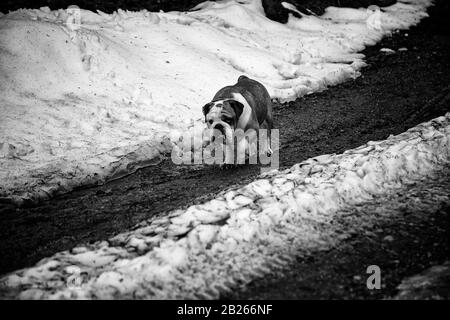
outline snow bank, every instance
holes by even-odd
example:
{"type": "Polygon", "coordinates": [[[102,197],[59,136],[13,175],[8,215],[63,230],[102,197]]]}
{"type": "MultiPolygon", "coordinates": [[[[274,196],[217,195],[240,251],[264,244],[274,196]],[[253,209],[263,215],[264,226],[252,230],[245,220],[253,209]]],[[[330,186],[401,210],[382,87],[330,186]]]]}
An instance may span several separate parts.
{"type": "Polygon", "coordinates": [[[361,230],[367,222],[376,220],[378,216],[392,216],[408,206],[394,197],[391,201],[398,209],[393,210],[386,207],[387,199],[397,193],[402,194],[406,185],[416,185],[423,189],[410,191],[409,205],[426,213],[443,201],[449,203],[450,113],[383,141],[369,143],[339,155],[325,155],[310,159],[282,172],[270,171],[245,187],[227,190],[211,201],[173,212],[167,216],[154,218],[137,226],[134,230],[86,247],[82,246],[55,255],[40,262],[34,267],[14,272],[0,279],[0,296],[7,298],[38,299],[83,298],[218,298],[220,294],[239,287],[256,278],[275,271],[289,263],[292,258],[331,248],[350,235],[361,230]],[[353,218],[346,228],[336,222],[336,217],[344,214],[353,218]],[[442,178],[445,184],[441,188],[436,184],[426,185],[433,177],[442,178]],[[367,204],[374,199],[379,201],[371,204],[372,212],[368,211],[367,204]],[[350,210],[361,210],[358,214],[345,212],[350,210]]]}
{"type": "MultiPolygon", "coordinates": [[[[47,7],[36,10],[19,10],[0,17],[0,200],[8,199],[19,203],[26,199],[33,200],[42,199],[80,185],[100,183],[124,175],[144,166],[155,163],[179,141],[180,135],[190,129],[200,133],[202,126],[201,108],[223,86],[234,83],[239,75],[245,74],[264,83],[274,99],[285,101],[319,90],[359,75],[358,70],[364,65],[363,54],[356,53],[395,29],[407,28],[426,16],[426,8],[432,2],[427,0],[401,2],[387,8],[351,9],[328,8],[323,17],[304,16],[301,20],[291,16],[286,26],[265,18],[260,0],[228,0],[199,4],[195,11],[161,13],[119,11],[111,15],[70,8],[66,10],[50,11],[47,7]]],[[[291,4],[283,4],[295,11],[291,4]]]]}
{"type": "Polygon", "coordinates": [[[450,299],[450,294],[448,288],[448,284],[450,277],[450,261],[446,261],[441,265],[436,265],[429,268],[416,275],[404,279],[397,288],[400,291],[392,299],[399,300],[446,300],[450,299]]]}

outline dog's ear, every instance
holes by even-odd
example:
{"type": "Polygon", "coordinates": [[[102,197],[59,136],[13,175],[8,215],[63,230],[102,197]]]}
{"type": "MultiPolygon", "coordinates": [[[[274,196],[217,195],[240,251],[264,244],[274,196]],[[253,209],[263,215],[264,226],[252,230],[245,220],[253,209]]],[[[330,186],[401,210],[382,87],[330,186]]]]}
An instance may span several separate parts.
{"type": "Polygon", "coordinates": [[[213,104],[213,102],[209,102],[209,103],[203,106],[202,110],[204,115],[206,116],[209,112],[213,104]]]}
{"type": "Polygon", "coordinates": [[[236,115],[236,120],[238,120],[243,112],[244,106],[243,104],[238,101],[234,100],[228,100],[228,101],[230,105],[234,111],[236,115]]]}

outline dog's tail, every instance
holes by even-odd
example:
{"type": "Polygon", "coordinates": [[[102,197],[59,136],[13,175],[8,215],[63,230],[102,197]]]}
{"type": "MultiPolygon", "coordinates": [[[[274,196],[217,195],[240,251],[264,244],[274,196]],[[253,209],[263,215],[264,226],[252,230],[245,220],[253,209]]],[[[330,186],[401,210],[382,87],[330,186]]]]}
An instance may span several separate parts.
{"type": "Polygon", "coordinates": [[[243,75],[241,75],[240,77],[239,75],[238,82],[244,80],[249,79],[247,76],[243,75]]]}

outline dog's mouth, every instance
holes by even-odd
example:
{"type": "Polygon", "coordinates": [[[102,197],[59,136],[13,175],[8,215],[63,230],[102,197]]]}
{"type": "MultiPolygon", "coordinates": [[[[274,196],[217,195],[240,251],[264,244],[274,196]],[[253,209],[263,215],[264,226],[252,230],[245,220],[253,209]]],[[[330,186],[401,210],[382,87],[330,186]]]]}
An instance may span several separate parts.
{"type": "Polygon", "coordinates": [[[221,135],[225,136],[225,127],[223,125],[219,123],[219,124],[216,125],[213,129],[214,129],[220,132],[221,135]]]}
{"type": "Polygon", "coordinates": [[[210,140],[213,144],[215,142],[217,138],[221,136],[222,137],[224,138],[223,141],[225,143],[231,138],[233,130],[231,127],[228,127],[220,123],[217,124],[212,127],[213,131],[214,130],[210,140]]]}

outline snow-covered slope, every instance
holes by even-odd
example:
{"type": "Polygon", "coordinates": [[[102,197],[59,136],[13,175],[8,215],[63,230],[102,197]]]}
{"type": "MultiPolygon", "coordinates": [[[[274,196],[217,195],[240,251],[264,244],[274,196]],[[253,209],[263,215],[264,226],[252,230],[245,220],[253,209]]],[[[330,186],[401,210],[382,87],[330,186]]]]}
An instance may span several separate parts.
{"type": "Polygon", "coordinates": [[[223,86],[234,83],[239,75],[245,74],[265,84],[274,99],[290,100],[359,75],[358,71],[364,64],[361,50],[395,29],[407,28],[426,16],[426,8],[432,1],[418,0],[398,3],[381,11],[373,7],[369,9],[349,9],[329,8],[323,17],[304,16],[301,20],[291,16],[286,26],[265,18],[260,0],[227,0],[201,3],[195,11],[160,13],[119,11],[111,15],[74,9],[51,11],[46,8],[38,10],[19,10],[0,17],[0,197],[20,202],[24,199],[43,199],[55,193],[67,191],[78,185],[102,182],[131,172],[142,166],[157,162],[161,153],[168,151],[179,141],[180,135],[190,129],[197,133],[201,131],[201,107],[223,86]]]}
{"type": "Polygon", "coordinates": [[[335,247],[352,234],[357,234],[400,212],[407,212],[409,207],[418,208],[425,214],[437,210],[442,203],[450,203],[448,191],[450,184],[450,113],[383,141],[369,143],[339,155],[325,155],[310,159],[283,172],[271,171],[243,188],[227,190],[211,201],[144,222],[130,231],[108,240],[62,252],[43,260],[33,267],[14,272],[0,279],[0,297],[29,299],[70,298],[93,299],[130,298],[219,298],[220,294],[240,287],[257,278],[287,265],[292,258],[335,247]],[[345,224],[338,224],[338,216],[350,216],[345,224]]]}

